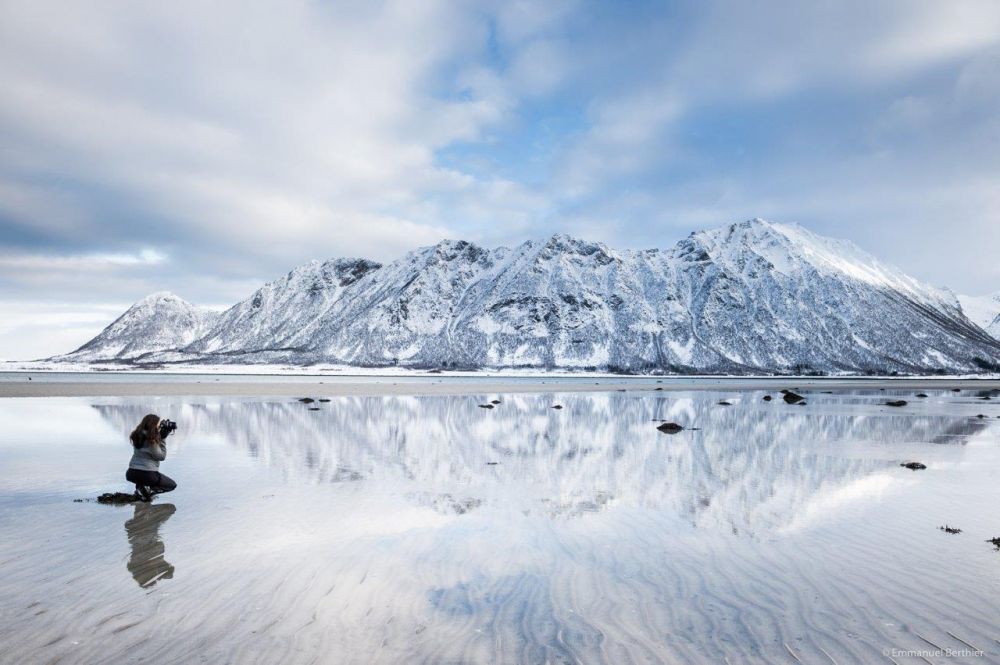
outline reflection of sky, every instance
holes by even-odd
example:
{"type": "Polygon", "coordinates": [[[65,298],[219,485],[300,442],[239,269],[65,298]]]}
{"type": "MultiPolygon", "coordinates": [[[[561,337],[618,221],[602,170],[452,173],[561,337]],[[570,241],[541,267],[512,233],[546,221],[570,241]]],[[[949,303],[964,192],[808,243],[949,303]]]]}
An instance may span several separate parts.
{"type": "Polygon", "coordinates": [[[879,407],[885,396],[811,396],[808,408],[763,403],[759,393],[729,395],[735,406],[718,408],[719,393],[506,395],[492,412],[475,407],[487,397],[338,397],[314,411],[290,398],[0,399],[0,591],[19,608],[41,602],[47,612],[28,629],[27,614],[0,616],[0,644],[23,633],[14,661],[55,654],[123,656],[112,631],[125,626],[163,660],[182,660],[201,644],[215,644],[216,659],[272,662],[296,653],[322,653],[348,645],[381,648],[382,660],[528,661],[593,656],[598,643],[619,649],[615,663],[648,658],[743,662],[821,626],[837,636],[843,624],[868,626],[854,642],[875,647],[900,637],[867,612],[875,606],[901,626],[906,620],[950,625],[934,612],[955,612],[949,597],[963,597],[962,636],[986,636],[996,605],[983,591],[981,575],[996,561],[974,546],[989,536],[998,490],[985,470],[998,463],[995,426],[969,418],[984,407],[943,393],[900,412],[879,407]],[[176,492],[155,502],[177,506],[147,537],[156,585],[142,590],[130,572],[146,569],[125,535],[136,510],[70,501],[126,487],[127,432],[150,410],[180,422],[162,469],[180,482],[176,492]],[[654,418],[669,418],[701,429],[672,436],[656,432],[654,418]],[[141,622],[154,616],[166,618],[187,646],[141,622]],[[943,540],[935,526],[958,520],[969,538],[943,540]],[[919,593],[938,595],[940,608],[922,607],[912,573],[920,570],[919,593]],[[903,459],[922,459],[930,468],[917,474],[897,467],[903,459]],[[663,645],[649,636],[684,633],[686,644],[663,645]],[[959,432],[949,445],[932,444],[942,432],[959,432]],[[940,578],[938,561],[948,559],[956,568],[940,578]],[[812,602],[788,617],[807,591],[812,602]]]}

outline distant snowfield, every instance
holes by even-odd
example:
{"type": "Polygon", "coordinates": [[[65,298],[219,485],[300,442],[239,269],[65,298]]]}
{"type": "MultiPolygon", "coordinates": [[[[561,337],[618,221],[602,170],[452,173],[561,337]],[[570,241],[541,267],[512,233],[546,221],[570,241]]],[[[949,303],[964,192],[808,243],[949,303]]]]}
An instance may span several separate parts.
{"type": "Polygon", "coordinates": [[[969,319],[994,336],[1000,335],[1000,291],[992,294],[978,297],[959,295],[958,298],[963,311],[969,319]]]}
{"type": "MultiPolygon", "coordinates": [[[[305,366],[254,364],[232,364],[216,365],[208,364],[166,365],[154,369],[125,363],[121,364],[105,363],[98,364],[42,361],[0,361],[0,372],[46,372],[91,374],[122,373],[149,375],[154,376],[159,374],[182,375],[220,374],[227,375],[264,376],[286,375],[291,376],[311,376],[418,377],[515,377],[526,378],[573,377],[620,378],[625,375],[601,372],[568,371],[564,370],[542,371],[535,369],[471,370],[433,370],[398,367],[388,368],[369,368],[346,365],[321,364],[305,366]]],[[[649,374],[646,378],[657,378],[649,374]]]]}

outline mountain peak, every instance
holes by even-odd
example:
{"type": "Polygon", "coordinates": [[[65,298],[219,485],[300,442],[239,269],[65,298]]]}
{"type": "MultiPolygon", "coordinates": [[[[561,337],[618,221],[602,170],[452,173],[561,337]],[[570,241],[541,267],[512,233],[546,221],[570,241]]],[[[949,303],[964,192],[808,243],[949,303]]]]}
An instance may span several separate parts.
{"type": "Polygon", "coordinates": [[[850,241],[819,235],[795,223],[781,223],[756,218],[718,228],[694,232],[682,245],[685,255],[706,255],[718,263],[736,269],[747,261],[748,257],[757,257],[764,260],[777,272],[788,275],[802,275],[803,271],[828,276],[837,276],[867,283],[876,287],[896,290],[918,300],[924,300],[928,295],[937,300],[954,300],[947,292],[923,285],[897,268],[882,262],[850,241]],[[699,252],[693,253],[691,248],[697,248],[699,252]]]}
{"type": "Polygon", "coordinates": [[[582,239],[567,233],[561,232],[557,232],[544,239],[543,243],[545,246],[565,248],[576,248],[582,246],[587,246],[601,244],[582,239]]]}
{"type": "Polygon", "coordinates": [[[615,257],[610,249],[603,243],[584,240],[565,233],[556,233],[542,241],[530,244],[537,249],[539,259],[549,259],[562,255],[582,257],[591,257],[602,265],[613,262],[615,257]]]}
{"type": "Polygon", "coordinates": [[[175,349],[185,346],[206,333],[219,315],[216,311],[195,306],[169,291],[157,291],[138,301],[93,339],[75,351],[61,358],[68,360],[132,360],[154,351],[175,349]]]}
{"type": "Polygon", "coordinates": [[[181,303],[187,305],[191,304],[171,291],[161,290],[150,294],[136,302],[135,305],[148,304],[173,303],[181,303]]]}

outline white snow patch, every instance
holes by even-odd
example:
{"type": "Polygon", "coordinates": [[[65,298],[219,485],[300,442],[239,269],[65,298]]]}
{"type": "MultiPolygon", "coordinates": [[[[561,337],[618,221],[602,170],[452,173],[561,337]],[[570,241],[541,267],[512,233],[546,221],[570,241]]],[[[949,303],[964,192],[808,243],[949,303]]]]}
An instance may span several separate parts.
{"type": "Polygon", "coordinates": [[[667,346],[678,359],[681,363],[688,364],[691,362],[696,339],[692,336],[685,345],[673,339],[667,341],[667,346]]]}

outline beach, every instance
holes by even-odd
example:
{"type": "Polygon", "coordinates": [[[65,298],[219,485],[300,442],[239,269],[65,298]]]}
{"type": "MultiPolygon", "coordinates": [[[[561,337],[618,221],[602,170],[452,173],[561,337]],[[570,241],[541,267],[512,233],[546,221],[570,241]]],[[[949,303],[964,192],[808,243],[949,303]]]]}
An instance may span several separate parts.
{"type": "Polygon", "coordinates": [[[0,371],[0,397],[141,396],[240,396],[273,395],[292,396],[306,393],[323,396],[372,395],[453,395],[498,392],[519,393],[642,391],[780,390],[790,388],[805,390],[922,390],[986,390],[1000,388],[1000,378],[936,377],[841,377],[645,376],[511,373],[507,374],[469,373],[434,373],[414,371],[320,374],[293,369],[266,374],[250,374],[247,367],[241,367],[231,374],[221,367],[210,373],[187,373],[177,370],[164,372],[136,370],[96,372],[24,371],[0,371]]]}
{"type": "Polygon", "coordinates": [[[1000,394],[998,381],[950,379],[774,379],[641,377],[455,377],[39,376],[0,380],[0,662],[477,663],[748,663],[995,662],[1000,656],[1000,553],[987,540],[1000,535],[1000,394]],[[179,487],[145,504],[107,506],[94,501],[103,492],[126,491],[127,434],[148,411],[179,422],[162,469],[179,487]],[[786,403],[780,389],[801,393],[805,406],[786,403]],[[683,427],[673,435],[657,430],[664,421],[683,427]]]}

